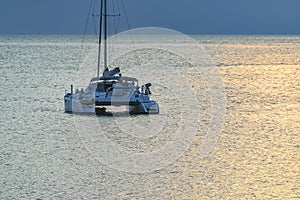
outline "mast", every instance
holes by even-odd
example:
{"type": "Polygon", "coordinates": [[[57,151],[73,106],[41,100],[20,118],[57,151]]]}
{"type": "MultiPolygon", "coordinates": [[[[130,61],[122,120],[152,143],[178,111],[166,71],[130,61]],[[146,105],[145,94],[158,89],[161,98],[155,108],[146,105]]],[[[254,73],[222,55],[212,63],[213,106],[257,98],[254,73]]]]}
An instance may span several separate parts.
{"type": "Polygon", "coordinates": [[[100,66],[101,52],[102,34],[102,27],[103,15],[104,17],[104,27],[103,25],[104,33],[104,70],[106,70],[107,66],[107,3],[106,1],[108,0],[101,0],[100,7],[100,22],[99,33],[98,56],[98,62],[97,73],[97,77],[100,77],[100,66]],[[104,10],[104,15],[103,12],[103,8],[104,10]]]}
{"type": "Polygon", "coordinates": [[[101,0],[104,1],[104,70],[106,70],[107,66],[107,0],[101,0]]]}
{"type": "Polygon", "coordinates": [[[101,0],[100,11],[100,23],[99,30],[100,28],[99,33],[99,38],[98,43],[99,41],[98,48],[98,61],[97,65],[98,63],[97,72],[97,77],[100,77],[100,66],[101,50],[101,45],[102,29],[102,17],[103,13],[102,15],[103,7],[103,0],[101,0]]]}

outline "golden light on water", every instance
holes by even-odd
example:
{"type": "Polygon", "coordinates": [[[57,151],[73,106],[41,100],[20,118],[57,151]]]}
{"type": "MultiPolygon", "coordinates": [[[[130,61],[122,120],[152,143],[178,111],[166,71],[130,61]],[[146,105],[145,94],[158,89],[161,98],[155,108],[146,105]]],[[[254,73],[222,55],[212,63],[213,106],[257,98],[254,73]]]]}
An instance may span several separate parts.
{"type": "MultiPolygon", "coordinates": [[[[204,77],[196,69],[185,66],[185,62],[178,62],[168,54],[148,51],[141,60],[148,63],[150,57],[152,63],[165,59],[171,63],[179,64],[176,69],[187,74],[188,82],[199,102],[199,116],[195,121],[200,124],[190,146],[182,155],[165,167],[148,173],[130,173],[109,167],[94,158],[82,141],[82,137],[88,135],[86,130],[76,134],[74,116],[63,113],[63,101],[64,89],[68,88],[75,75],[78,53],[77,49],[82,38],[74,36],[38,36],[17,36],[10,41],[0,37],[1,49],[1,91],[0,100],[1,104],[0,151],[0,199],[74,199],[78,198],[103,199],[250,199],[300,199],[300,191],[300,55],[299,36],[194,36],[196,40],[204,46],[218,66],[226,93],[226,116],[219,140],[210,153],[204,157],[200,157],[199,153],[209,125],[212,107],[207,86],[204,77]],[[29,55],[41,55],[36,58],[29,55]]],[[[118,131],[116,121],[109,117],[77,116],[79,121],[97,120],[109,138],[119,146],[131,151],[150,151],[161,148],[166,142],[170,141],[180,122],[178,115],[180,111],[180,104],[171,91],[163,84],[153,84],[153,95],[162,105],[166,105],[161,111],[168,114],[157,117],[167,119],[163,131],[146,139],[118,131]],[[117,127],[112,131],[113,126],[117,127]]],[[[147,80],[174,78],[158,67],[154,78],[147,74],[147,80]]],[[[134,74],[132,62],[137,62],[132,58],[121,64],[128,65],[123,71],[134,74]]],[[[154,119],[143,116],[133,117],[134,121],[143,123],[154,119]]]]}
{"type": "Polygon", "coordinates": [[[271,66],[246,66],[222,67],[222,73],[227,75],[223,80],[227,86],[227,95],[230,102],[227,115],[227,124],[224,129],[224,133],[215,154],[220,154],[223,161],[229,167],[224,172],[232,178],[229,194],[239,198],[255,197],[256,198],[296,198],[296,191],[299,191],[299,179],[300,157],[299,150],[300,139],[299,135],[300,131],[300,103],[299,99],[300,89],[299,85],[300,81],[299,73],[300,69],[300,65],[284,65],[278,66],[275,65],[271,66]]]}

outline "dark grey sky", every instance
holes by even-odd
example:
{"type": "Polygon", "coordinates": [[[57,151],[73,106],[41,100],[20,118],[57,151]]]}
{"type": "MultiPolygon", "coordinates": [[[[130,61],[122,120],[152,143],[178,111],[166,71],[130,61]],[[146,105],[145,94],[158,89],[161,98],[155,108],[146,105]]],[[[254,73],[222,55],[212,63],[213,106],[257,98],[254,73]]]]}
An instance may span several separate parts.
{"type": "MultiPolygon", "coordinates": [[[[300,34],[300,0],[123,0],[125,4],[128,17],[131,28],[149,26],[170,28],[188,34],[292,34],[300,34]]],[[[88,11],[90,0],[0,0],[0,34],[51,34],[56,33],[63,34],[76,33],[81,34],[84,28],[88,11]]]]}

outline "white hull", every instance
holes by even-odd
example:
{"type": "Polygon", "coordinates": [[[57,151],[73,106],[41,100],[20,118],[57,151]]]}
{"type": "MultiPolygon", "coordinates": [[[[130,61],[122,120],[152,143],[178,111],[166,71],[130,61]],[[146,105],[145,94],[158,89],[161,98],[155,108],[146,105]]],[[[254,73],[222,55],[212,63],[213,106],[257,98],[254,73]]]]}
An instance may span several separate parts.
{"type": "Polygon", "coordinates": [[[65,108],[65,112],[72,113],[95,113],[95,104],[85,104],[81,103],[81,101],[77,99],[74,99],[71,97],[75,95],[71,95],[69,94],[65,96],[65,102],[64,104],[65,108]]]}
{"type": "Polygon", "coordinates": [[[81,95],[69,93],[65,95],[64,100],[65,112],[70,113],[80,113],[97,114],[102,113],[102,106],[125,106],[129,108],[129,114],[159,114],[159,107],[156,101],[150,100],[148,96],[143,94],[127,96],[118,96],[116,97],[112,95],[101,95],[95,96],[96,101],[88,103],[87,102],[83,103],[82,99],[78,98],[81,95]]]}

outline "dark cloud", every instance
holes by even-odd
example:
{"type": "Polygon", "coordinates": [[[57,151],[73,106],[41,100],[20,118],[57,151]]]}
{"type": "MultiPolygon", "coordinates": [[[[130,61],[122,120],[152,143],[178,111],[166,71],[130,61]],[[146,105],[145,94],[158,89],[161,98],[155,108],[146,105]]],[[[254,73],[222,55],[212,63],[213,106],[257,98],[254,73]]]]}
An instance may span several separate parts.
{"type": "MultiPolygon", "coordinates": [[[[215,34],[300,34],[300,0],[253,0],[249,1],[235,0],[130,0],[123,0],[125,4],[131,28],[149,26],[170,28],[184,33],[215,34]]],[[[27,34],[78,33],[82,33],[86,21],[90,0],[1,0],[0,5],[0,33],[5,34],[27,34]]]]}

